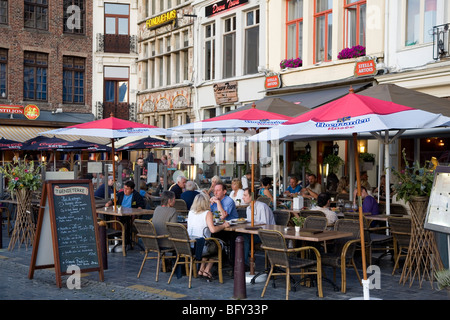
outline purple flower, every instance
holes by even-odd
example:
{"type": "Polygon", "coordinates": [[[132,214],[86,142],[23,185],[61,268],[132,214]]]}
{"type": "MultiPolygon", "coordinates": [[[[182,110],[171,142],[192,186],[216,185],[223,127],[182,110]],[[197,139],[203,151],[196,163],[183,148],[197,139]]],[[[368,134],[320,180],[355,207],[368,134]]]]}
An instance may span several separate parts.
{"type": "Polygon", "coordinates": [[[345,48],[339,53],[338,58],[339,60],[344,59],[348,59],[363,56],[365,56],[365,47],[361,46],[362,45],[358,45],[350,48],[345,48]]]}

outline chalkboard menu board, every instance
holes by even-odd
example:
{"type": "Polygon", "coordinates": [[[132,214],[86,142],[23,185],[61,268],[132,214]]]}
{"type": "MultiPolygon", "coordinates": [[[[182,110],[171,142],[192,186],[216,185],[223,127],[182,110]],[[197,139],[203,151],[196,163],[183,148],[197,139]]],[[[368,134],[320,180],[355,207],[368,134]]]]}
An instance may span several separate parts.
{"type": "Polygon", "coordinates": [[[61,287],[61,275],[66,273],[69,266],[75,266],[84,271],[100,271],[100,280],[103,280],[103,270],[100,257],[99,241],[92,184],[90,180],[56,180],[54,181],[47,181],[43,191],[35,240],[29,277],[33,277],[34,268],[45,268],[54,266],[57,278],[57,285],[61,287]]]}

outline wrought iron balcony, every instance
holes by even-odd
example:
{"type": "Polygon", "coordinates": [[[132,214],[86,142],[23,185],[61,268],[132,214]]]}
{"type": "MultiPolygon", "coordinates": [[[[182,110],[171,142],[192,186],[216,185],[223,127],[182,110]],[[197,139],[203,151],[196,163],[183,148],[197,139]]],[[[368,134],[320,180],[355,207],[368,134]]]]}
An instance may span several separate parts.
{"type": "Polygon", "coordinates": [[[96,37],[96,51],[99,52],[122,53],[128,54],[129,53],[137,53],[137,35],[128,35],[103,34],[98,33],[96,37]]]}
{"type": "Polygon", "coordinates": [[[450,49],[449,42],[449,35],[450,23],[436,26],[433,27],[433,60],[437,60],[448,57],[450,56],[449,47],[450,49]]]}

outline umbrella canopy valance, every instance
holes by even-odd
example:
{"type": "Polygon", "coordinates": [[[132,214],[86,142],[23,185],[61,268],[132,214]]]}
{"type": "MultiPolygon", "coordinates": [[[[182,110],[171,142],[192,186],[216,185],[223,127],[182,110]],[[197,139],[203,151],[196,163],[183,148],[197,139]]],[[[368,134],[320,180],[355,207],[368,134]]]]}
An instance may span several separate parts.
{"type": "Polygon", "coordinates": [[[141,150],[157,148],[171,147],[175,145],[166,140],[149,137],[145,138],[141,139],[130,142],[118,148],[117,147],[117,151],[136,150],[141,150]]]}
{"type": "Polygon", "coordinates": [[[38,136],[34,138],[26,141],[22,150],[32,150],[43,151],[60,150],[64,150],[82,148],[86,148],[93,144],[84,142],[74,141],[69,141],[62,139],[53,137],[38,136]]]}
{"type": "Polygon", "coordinates": [[[8,139],[6,139],[2,137],[0,140],[0,151],[13,150],[20,150],[23,148],[24,144],[21,142],[16,141],[8,139]]]}
{"type": "Polygon", "coordinates": [[[276,113],[257,109],[255,104],[253,104],[252,108],[236,112],[232,112],[212,118],[171,128],[173,131],[204,131],[214,129],[225,129],[248,128],[270,128],[281,124],[291,119],[291,117],[276,113]]]}

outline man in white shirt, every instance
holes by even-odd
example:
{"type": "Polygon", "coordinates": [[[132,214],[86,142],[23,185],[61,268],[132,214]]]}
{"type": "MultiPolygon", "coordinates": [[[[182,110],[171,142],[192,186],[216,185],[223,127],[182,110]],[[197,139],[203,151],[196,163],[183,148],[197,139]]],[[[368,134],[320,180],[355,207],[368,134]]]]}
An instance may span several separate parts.
{"type": "MultiPolygon", "coordinates": [[[[273,213],[270,207],[265,203],[259,201],[255,201],[254,206],[254,225],[263,224],[270,224],[274,225],[275,221],[273,213]]],[[[249,234],[243,234],[244,240],[244,253],[245,265],[249,266],[250,243],[251,239],[249,234]]],[[[243,198],[244,203],[251,203],[251,196],[250,191],[247,187],[244,191],[243,198]]],[[[251,204],[247,209],[247,221],[251,223],[251,204]]],[[[254,243],[258,243],[261,242],[260,237],[254,234],[254,243]]]]}
{"type": "Polygon", "coordinates": [[[320,193],[317,199],[317,206],[313,207],[312,210],[316,210],[321,211],[325,214],[326,217],[328,222],[328,226],[333,225],[337,220],[338,219],[336,213],[329,209],[330,205],[330,195],[327,193],[320,193]]]}

